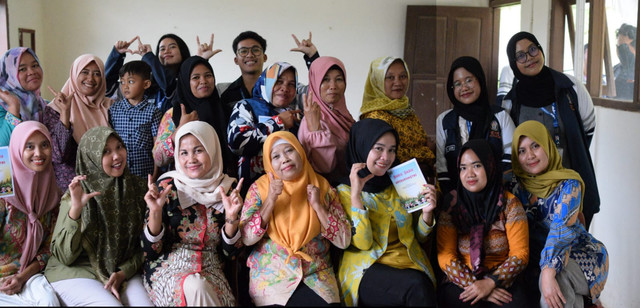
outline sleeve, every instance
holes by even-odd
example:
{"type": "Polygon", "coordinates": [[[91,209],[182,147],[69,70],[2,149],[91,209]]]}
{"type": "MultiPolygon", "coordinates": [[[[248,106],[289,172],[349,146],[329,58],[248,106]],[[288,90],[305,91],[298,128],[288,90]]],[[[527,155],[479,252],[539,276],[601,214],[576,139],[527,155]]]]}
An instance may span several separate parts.
{"type": "Polygon", "coordinates": [[[3,108],[0,108],[0,146],[8,146],[13,129],[20,123],[23,121],[19,118],[15,117],[14,115],[3,108]]]}
{"type": "Polygon", "coordinates": [[[585,86],[580,82],[576,81],[576,79],[571,76],[569,77],[574,84],[574,90],[576,93],[578,100],[578,109],[583,125],[584,131],[588,141],[587,146],[589,148],[591,141],[593,138],[596,126],[596,119],[595,110],[592,99],[585,86]]]}
{"type": "Polygon", "coordinates": [[[169,96],[172,94],[175,87],[175,77],[173,73],[172,73],[160,63],[157,56],[152,53],[153,52],[149,52],[142,56],[142,60],[150,66],[152,70],[153,77],[156,82],[160,88],[164,91],[165,95],[169,96]]]}
{"type": "Polygon", "coordinates": [[[242,241],[245,246],[250,246],[255,244],[263,237],[266,232],[266,229],[261,228],[261,217],[259,211],[262,205],[262,201],[257,187],[257,183],[254,182],[249,189],[243,206],[239,226],[240,231],[242,234],[242,241]]]}
{"type": "Polygon", "coordinates": [[[451,181],[450,176],[448,172],[448,168],[446,159],[445,155],[446,135],[442,124],[444,117],[449,111],[445,111],[439,115],[436,121],[436,169],[438,181],[440,182],[440,187],[445,188],[450,186],[451,181]]]}
{"type": "Polygon", "coordinates": [[[140,268],[141,268],[144,261],[144,251],[140,251],[118,266],[125,276],[126,281],[138,273],[140,268]]]}
{"type": "Polygon", "coordinates": [[[60,208],[51,243],[51,252],[62,264],[69,266],[75,261],[82,251],[83,249],[81,245],[81,219],[74,220],[69,217],[69,213],[71,202],[69,194],[65,194],[61,201],[60,208]]]}
{"type": "Polygon", "coordinates": [[[172,136],[174,135],[176,128],[172,118],[173,114],[173,110],[171,107],[163,116],[158,127],[153,149],[153,155],[156,166],[161,167],[167,165],[173,160],[174,154],[174,145],[172,136]]]}
{"type": "Polygon", "coordinates": [[[308,57],[305,53],[303,56],[304,61],[305,59],[305,63],[307,67],[307,69],[310,69],[311,64],[318,58],[320,57],[319,52],[316,52],[315,54],[310,57],[308,57]]]}
{"type": "Polygon", "coordinates": [[[258,154],[262,148],[263,143],[269,134],[276,131],[280,131],[285,129],[284,124],[278,116],[274,116],[263,123],[259,123],[255,121],[255,116],[248,102],[244,101],[240,101],[234,107],[227,130],[228,140],[228,145],[233,153],[240,156],[254,156],[258,154]]]}
{"type": "MultiPolygon", "coordinates": [[[[373,235],[371,222],[369,219],[369,212],[366,210],[362,210],[351,206],[351,188],[348,186],[343,184],[338,187],[340,200],[344,207],[345,213],[352,227],[351,232],[352,237],[351,240],[351,244],[356,248],[360,250],[370,250],[373,244],[373,235]]],[[[361,193],[361,197],[366,208],[366,201],[372,202],[369,200],[365,200],[361,193]]]]}
{"type": "Polygon", "coordinates": [[[561,272],[569,257],[571,249],[571,245],[578,235],[577,231],[572,226],[577,222],[582,194],[580,183],[576,180],[566,180],[560,186],[561,191],[557,200],[554,200],[555,207],[553,210],[550,228],[544,247],[541,252],[540,265],[540,269],[549,268],[554,268],[557,273],[561,272]]]}
{"type": "Polygon", "coordinates": [[[51,135],[52,141],[52,161],[58,164],[62,163],[74,154],[72,148],[75,148],[70,145],[73,131],[71,125],[69,129],[66,128],[59,119],[60,114],[48,105],[45,109],[43,120],[44,124],[48,129],[51,135]]]}
{"type": "Polygon", "coordinates": [[[298,138],[306,153],[308,159],[315,171],[325,174],[332,172],[335,168],[337,162],[336,153],[338,140],[331,132],[326,123],[320,119],[321,129],[317,131],[309,131],[306,122],[306,117],[304,117],[301,122],[298,132],[298,138]]]}
{"type": "Polygon", "coordinates": [[[506,192],[507,200],[506,208],[504,212],[506,217],[505,230],[509,247],[509,254],[506,260],[501,264],[491,273],[492,279],[497,282],[495,286],[504,287],[510,287],[516,279],[518,274],[522,272],[527,266],[529,258],[529,234],[527,218],[521,203],[514,195],[506,192]]]}
{"type": "Polygon", "coordinates": [[[414,231],[418,242],[422,243],[426,242],[429,237],[430,233],[436,228],[437,222],[435,218],[433,226],[428,226],[426,222],[422,218],[422,211],[416,211],[408,215],[412,215],[415,230],[414,231]]]}
{"type": "Polygon", "coordinates": [[[329,227],[326,229],[322,228],[321,235],[328,240],[335,246],[341,249],[345,249],[351,244],[351,226],[348,221],[339,198],[335,189],[332,186],[325,196],[325,203],[328,204],[328,223],[329,227]]]}
{"type": "Polygon", "coordinates": [[[476,281],[475,277],[464,261],[459,258],[458,253],[458,247],[457,230],[451,219],[449,213],[443,211],[439,216],[439,222],[436,233],[437,243],[437,255],[439,266],[451,282],[462,288],[472,285],[476,281]]]}
{"type": "Polygon", "coordinates": [[[117,91],[118,87],[119,72],[123,65],[127,53],[120,54],[114,46],[111,51],[105,63],[105,68],[106,90],[107,88],[106,95],[108,97],[110,97],[117,91]]]}
{"type": "Polygon", "coordinates": [[[54,229],[58,215],[58,210],[57,208],[46,213],[41,221],[43,224],[43,228],[47,231],[44,233],[48,236],[42,239],[42,243],[35,257],[39,264],[41,271],[45,269],[46,265],[51,254],[51,242],[53,234],[54,229]]]}

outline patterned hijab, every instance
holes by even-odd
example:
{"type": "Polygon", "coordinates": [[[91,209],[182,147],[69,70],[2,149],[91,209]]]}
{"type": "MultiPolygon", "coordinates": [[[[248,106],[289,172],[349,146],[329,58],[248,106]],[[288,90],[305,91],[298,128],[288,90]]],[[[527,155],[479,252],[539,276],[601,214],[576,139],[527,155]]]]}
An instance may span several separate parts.
{"type": "MultiPolygon", "coordinates": [[[[85,54],[78,57],[74,62],[70,71],[70,76],[62,88],[61,92],[68,96],[72,93],[75,92],[71,100],[71,104],[70,121],[73,125],[73,137],[78,144],[83,135],[88,129],[98,126],[109,126],[108,115],[108,110],[113,102],[111,99],[106,97],[106,85],[104,64],[101,59],[94,55],[90,54],[85,54]],[[79,82],[78,77],[83,69],[93,62],[96,63],[101,73],[101,77],[96,94],[92,96],[86,96],[80,93],[78,84],[79,82]]],[[[60,113],[62,109],[55,100],[48,105],[60,113]]]]}
{"type": "MultiPolygon", "coordinates": [[[[20,114],[21,119],[25,121],[32,120],[41,120],[42,113],[46,105],[45,101],[41,96],[40,89],[33,91],[26,91],[22,86],[18,78],[18,70],[22,55],[26,52],[30,53],[40,66],[40,62],[34,51],[29,48],[22,47],[18,47],[7,50],[0,61],[0,88],[9,92],[19,98],[21,103],[20,114]]],[[[6,110],[8,110],[8,104],[0,99],[0,105],[6,110]]]]}
{"type": "Polygon", "coordinates": [[[20,261],[21,265],[20,272],[24,271],[36,255],[43,239],[43,228],[39,218],[58,206],[61,193],[56,183],[54,171],[51,162],[51,157],[48,157],[46,162],[47,166],[45,170],[36,172],[25,166],[22,159],[24,150],[28,139],[37,132],[45,136],[51,147],[52,143],[48,129],[42,123],[35,121],[25,121],[16,126],[10,139],[9,150],[14,180],[14,196],[7,198],[9,203],[28,216],[26,238],[20,261]]]}
{"type": "Polygon", "coordinates": [[[202,121],[191,121],[182,126],[176,133],[175,137],[176,143],[175,153],[177,153],[176,158],[175,171],[170,171],[162,175],[159,179],[172,178],[176,187],[181,208],[187,208],[197,203],[202,204],[208,207],[212,206],[219,211],[223,213],[224,209],[218,190],[226,194],[236,180],[223,173],[224,168],[223,164],[220,144],[215,129],[207,123],[202,121]],[[211,164],[211,168],[203,178],[195,179],[188,177],[182,167],[177,158],[181,150],[180,145],[181,138],[187,135],[192,135],[197,138],[204,147],[209,157],[211,164]]]}
{"type": "Polygon", "coordinates": [[[402,58],[386,57],[382,57],[376,59],[371,62],[370,68],[367,79],[365,82],[365,86],[362,105],[360,111],[362,115],[377,110],[387,111],[399,117],[404,118],[414,112],[409,103],[408,97],[405,94],[402,98],[391,100],[385,93],[385,76],[390,66],[396,61],[401,61],[409,78],[409,70],[407,64],[402,58]]]}
{"type": "MultiPolygon", "coordinates": [[[[258,80],[254,86],[252,99],[245,99],[251,106],[256,117],[263,116],[274,116],[278,114],[286,108],[277,108],[271,104],[273,88],[278,79],[286,70],[291,69],[294,73],[296,85],[298,80],[297,72],[294,66],[286,62],[276,62],[263,71],[258,80]]],[[[289,105],[292,106],[293,103],[289,105]]]]}
{"type": "MultiPolygon", "coordinates": [[[[524,188],[536,196],[542,198],[548,197],[556,188],[561,181],[572,179],[579,180],[582,191],[584,192],[584,183],[580,175],[575,171],[571,169],[567,169],[562,166],[562,158],[557,149],[545,126],[537,121],[531,120],[522,123],[515,129],[513,137],[512,150],[516,157],[512,162],[513,171],[524,188]],[[546,170],[542,173],[535,175],[529,174],[525,172],[518,159],[520,155],[518,151],[520,140],[524,136],[528,137],[540,145],[548,157],[549,164],[546,170]]],[[[581,211],[583,201],[581,197],[580,204],[581,211]]]]}
{"type": "MultiPolygon", "coordinates": [[[[342,72],[346,82],[346,71],[342,62],[338,58],[324,56],[313,61],[309,70],[309,89],[313,95],[314,100],[320,107],[322,120],[326,122],[332,134],[336,135],[342,142],[342,144],[346,144],[349,136],[349,132],[351,127],[355,122],[347,108],[344,94],[340,101],[334,104],[330,105],[323,101],[320,94],[321,92],[320,88],[324,77],[330,69],[334,69],[338,68],[342,72]]],[[[301,125],[302,129],[306,129],[305,125],[301,125]]]]}
{"type": "MultiPolygon", "coordinates": [[[[101,194],[90,199],[82,211],[82,246],[88,255],[92,266],[99,280],[106,283],[111,275],[120,264],[136,255],[141,250],[140,241],[140,235],[143,229],[145,210],[144,196],[148,188],[145,182],[138,177],[130,173],[127,165],[122,176],[116,178],[108,175],[104,172],[102,165],[103,152],[109,138],[114,136],[124,147],[124,142],[114,130],[108,127],[100,126],[89,129],[84,135],[79,142],[76,163],[76,175],[86,175],[86,180],[81,182],[83,191],[87,193],[99,191],[101,194]]],[[[68,191],[63,197],[61,202],[72,202],[68,191]]]]}
{"type": "Polygon", "coordinates": [[[276,145],[283,142],[292,145],[302,160],[302,169],[297,178],[292,180],[283,180],[283,190],[276,201],[267,232],[271,239],[286,249],[288,254],[286,264],[294,254],[308,261],[312,260],[310,256],[300,250],[300,249],[320,233],[320,223],[315,211],[308,202],[307,195],[307,185],[312,184],[320,189],[320,196],[325,196],[330,188],[328,181],[320,175],[316,174],[306,157],[304,150],[296,138],[291,132],[279,131],[269,135],[263,145],[263,161],[266,174],[262,176],[256,181],[260,195],[264,200],[268,195],[270,181],[269,172],[278,180],[271,163],[271,152],[276,145]]]}

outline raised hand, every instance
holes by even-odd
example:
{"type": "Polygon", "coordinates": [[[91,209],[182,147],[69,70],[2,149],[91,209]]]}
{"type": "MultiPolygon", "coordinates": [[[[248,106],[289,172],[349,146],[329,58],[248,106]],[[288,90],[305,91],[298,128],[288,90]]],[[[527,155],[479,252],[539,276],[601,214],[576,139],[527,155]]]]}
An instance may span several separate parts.
{"type": "Polygon", "coordinates": [[[307,187],[307,198],[308,202],[317,213],[322,206],[320,194],[320,189],[316,186],[312,184],[308,184],[307,187]]]}
{"type": "Polygon", "coordinates": [[[429,205],[422,207],[423,219],[428,225],[433,225],[433,219],[434,217],[433,212],[437,205],[437,194],[436,196],[437,191],[434,185],[428,184],[424,185],[420,195],[425,197],[429,205]]]}
{"type": "Polygon", "coordinates": [[[8,108],[7,111],[17,118],[21,118],[20,113],[21,104],[20,103],[20,99],[16,96],[9,92],[5,90],[0,90],[0,99],[1,99],[6,103],[8,108]]]}
{"type": "Polygon", "coordinates": [[[148,190],[144,197],[144,199],[150,212],[161,212],[164,205],[167,201],[167,196],[171,189],[172,185],[168,185],[160,194],[156,185],[153,181],[152,175],[148,175],[148,190]]]}
{"type": "Polygon", "coordinates": [[[182,126],[187,123],[193,121],[198,121],[198,115],[196,109],[189,113],[186,113],[186,109],[184,104],[180,103],[181,109],[181,115],[180,122],[177,128],[176,127],[176,131],[182,126]]]}
{"type": "Polygon", "coordinates": [[[312,132],[317,131],[321,129],[320,118],[321,120],[321,112],[317,102],[313,101],[313,95],[311,91],[308,91],[307,95],[303,95],[303,106],[305,113],[304,117],[307,125],[308,130],[312,132]]]}
{"type": "Polygon", "coordinates": [[[229,196],[220,190],[219,192],[221,196],[225,211],[225,218],[230,221],[237,221],[238,217],[238,214],[242,208],[243,204],[243,200],[240,193],[244,179],[245,178],[241,178],[237,185],[235,189],[231,190],[229,196]]]}
{"type": "Polygon", "coordinates": [[[213,50],[214,39],[214,35],[212,32],[210,42],[209,44],[205,43],[200,44],[200,40],[198,35],[196,38],[198,47],[198,50],[197,55],[205,59],[209,59],[223,50],[219,49],[213,50]]]}
{"type": "Polygon", "coordinates": [[[300,112],[300,110],[286,110],[277,115],[283,123],[286,129],[290,129],[296,122],[300,122],[297,116],[300,112]]]}
{"type": "Polygon", "coordinates": [[[312,34],[313,33],[309,32],[309,38],[307,39],[303,39],[301,42],[293,33],[292,36],[297,46],[296,48],[293,48],[289,51],[295,51],[304,53],[307,57],[311,57],[317,52],[317,48],[316,47],[312,42],[312,34]]]}
{"type": "Polygon", "coordinates": [[[111,274],[111,275],[104,287],[105,290],[109,290],[117,299],[119,301],[121,301],[120,297],[119,292],[120,287],[125,278],[124,272],[120,271],[111,274]]]}
{"type": "Polygon", "coordinates": [[[366,163],[354,163],[352,166],[349,177],[350,179],[351,187],[351,191],[354,192],[354,191],[358,193],[362,192],[363,187],[366,182],[374,177],[374,175],[369,173],[366,177],[362,178],[358,175],[358,171],[359,171],[366,168],[366,163]]]}
{"type": "Polygon", "coordinates": [[[69,191],[71,199],[71,207],[69,211],[69,217],[75,220],[79,218],[83,208],[88,202],[92,198],[102,193],[98,192],[85,193],[80,182],[81,181],[86,180],[86,175],[78,175],[74,177],[69,185],[69,191]]]}
{"type": "Polygon", "coordinates": [[[137,53],[137,49],[136,51],[129,49],[129,47],[134,41],[139,40],[139,36],[135,37],[129,41],[117,41],[114,45],[114,47],[118,53],[123,54],[128,52],[129,53],[133,54],[137,53]]]}
{"type": "Polygon", "coordinates": [[[270,171],[268,174],[270,181],[269,189],[267,197],[268,198],[275,202],[283,190],[283,181],[280,179],[276,179],[270,171]]]}
{"type": "Polygon", "coordinates": [[[46,86],[49,90],[54,96],[53,103],[60,108],[60,120],[64,126],[68,129],[70,126],[70,120],[71,98],[74,96],[75,92],[74,90],[68,97],[62,92],[57,92],[50,86],[46,86]]]}
{"type": "Polygon", "coordinates": [[[134,54],[136,53],[142,55],[144,55],[149,52],[152,52],[152,48],[150,44],[143,44],[141,41],[140,37],[139,36],[137,37],[138,43],[138,47],[137,51],[133,52],[134,54]]]}

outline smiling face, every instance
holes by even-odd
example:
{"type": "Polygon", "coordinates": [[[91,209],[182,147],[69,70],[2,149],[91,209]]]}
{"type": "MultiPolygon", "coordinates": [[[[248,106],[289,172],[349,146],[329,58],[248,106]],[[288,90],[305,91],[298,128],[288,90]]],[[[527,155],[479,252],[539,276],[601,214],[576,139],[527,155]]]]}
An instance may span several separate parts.
{"type": "Polygon", "coordinates": [[[93,96],[97,93],[100,88],[102,80],[102,74],[97,64],[93,60],[83,68],[80,72],[76,81],[77,83],[78,92],[85,96],[93,96]]]}
{"type": "Polygon", "coordinates": [[[197,98],[205,98],[210,96],[213,94],[215,87],[215,80],[214,76],[212,72],[208,67],[203,64],[197,64],[193,69],[190,75],[190,86],[192,94],[197,98]]]}
{"type": "Polygon", "coordinates": [[[398,99],[402,98],[405,94],[408,88],[408,74],[403,63],[399,60],[395,60],[389,67],[385,75],[384,87],[385,94],[388,98],[393,99],[398,99]]]}
{"type": "MultiPolygon", "coordinates": [[[[532,77],[538,75],[542,69],[544,65],[544,57],[542,51],[538,50],[537,55],[532,57],[528,53],[526,56],[526,60],[523,64],[516,61],[517,68],[523,75],[532,77]]],[[[528,39],[522,39],[516,43],[515,51],[517,55],[520,52],[529,52],[530,47],[536,45],[528,39]]]]}
{"type": "Polygon", "coordinates": [[[474,151],[468,148],[461,156],[459,173],[461,184],[462,182],[463,187],[469,191],[474,193],[482,191],[487,186],[487,176],[485,168],[481,161],[474,151]]]}
{"type": "Polygon", "coordinates": [[[474,75],[464,68],[460,67],[454,71],[453,78],[453,87],[454,97],[460,102],[467,105],[473,103],[478,100],[481,93],[481,87],[478,80],[474,75]]]}
{"type": "Polygon", "coordinates": [[[237,51],[233,61],[239,66],[242,73],[245,74],[259,74],[262,72],[264,63],[267,59],[267,56],[259,43],[253,39],[249,38],[238,42],[237,46],[237,50],[245,50],[249,51],[245,56],[241,56],[237,51]],[[258,51],[258,48],[260,51],[258,55],[254,54],[253,50],[254,51],[258,51]]]}
{"type": "Polygon", "coordinates": [[[176,41],[172,38],[167,37],[162,40],[159,45],[158,53],[158,57],[161,64],[165,66],[174,65],[180,64],[182,62],[182,58],[179,47],[176,41]]]}
{"type": "Polygon", "coordinates": [[[28,52],[24,52],[20,58],[20,61],[18,69],[18,79],[22,88],[27,91],[35,91],[40,89],[42,83],[43,73],[42,69],[39,64],[33,56],[28,52]]]}
{"type": "Polygon", "coordinates": [[[120,79],[120,84],[122,93],[127,100],[131,103],[137,103],[141,101],[144,95],[144,91],[151,86],[151,80],[143,80],[142,76],[135,74],[131,74],[127,72],[120,79]]]}
{"type": "Polygon", "coordinates": [[[270,155],[271,159],[271,165],[275,173],[280,179],[289,181],[296,179],[303,169],[303,164],[302,159],[299,154],[290,143],[282,143],[284,144],[279,144],[272,148],[270,155]]]}
{"type": "Polygon", "coordinates": [[[287,69],[279,76],[273,87],[272,94],[272,98],[271,102],[275,107],[282,108],[288,107],[294,99],[296,94],[296,81],[294,72],[290,69],[287,69]]]}
{"type": "Polygon", "coordinates": [[[346,88],[346,84],[343,72],[339,69],[329,69],[325,75],[322,80],[320,87],[320,94],[321,98],[325,103],[329,104],[333,104],[338,102],[344,97],[344,93],[346,88]]]}
{"type": "Polygon", "coordinates": [[[44,171],[48,166],[51,161],[52,153],[51,143],[41,132],[35,131],[27,140],[23,151],[22,160],[25,166],[31,170],[38,172],[44,171]]]}
{"type": "Polygon", "coordinates": [[[542,173],[546,170],[549,165],[549,158],[544,150],[541,145],[540,145],[532,139],[526,136],[521,136],[518,147],[518,160],[523,170],[527,173],[531,175],[537,175],[542,173]]]}
{"type": "Polygon", "coordinates": [[[108,175],[112,177],[118,177],[122,175],[126,166],[127,158],[127,152],[123,144],[116,137],[110,136],[107,140],[106,144],[103,151],[102,161],[102,165],[104,172],[108,175]]]}
{"type": "Polygon", "coordinates": [[[188,134],[180,138],[179,151],[179,163],[182,169],[187,176],[192,179],[197,179],[202,178],[210,171],[212,166],[210,157],[202,143],[193,134],[188,134]]]}
{"type": "Polygon", "coordinates": [[[385,175],[389,168],[390,168],[396,157],[397,142],[394,134],[390,132],[387,132],[380,137],[375,143],[367,156],[366,165],[370,172],[376,176],[381,176],[385,175]]]}

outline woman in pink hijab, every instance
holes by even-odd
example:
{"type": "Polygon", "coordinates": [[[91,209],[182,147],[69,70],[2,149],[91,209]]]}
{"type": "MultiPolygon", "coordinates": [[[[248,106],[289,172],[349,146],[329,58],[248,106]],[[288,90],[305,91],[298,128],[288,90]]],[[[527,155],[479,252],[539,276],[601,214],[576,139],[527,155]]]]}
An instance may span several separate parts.
{"type": "MultiPolygon", "coordinates": [[[[25,121],[16,126],[10,139],[9,152],[13,174],[13,196],[0,199],[0,243],[0,306],[44,306],[59,305],[58,299],[49,283],[41,272],[45,267],[50,255],[50,241],[57,216],[61,192],[57,186],[51,161],[52,153],[51,138],[48,130],[42,123],[35,121],[25,121]]],[[[0,183],[5,183],[7,179],[0,179],[0,183]]]]}
{"type": "Polygon", "coordinates": [[[324,56],[314,60],[309,69],[309,89],[307,94],[304,98],[304,109],[305,115],[300,125],[298,137],[314,170],[322,175],[332,183],[339,178],[347,176],[348,172],[345,161],[345,149],[348,139],[350,129],[354,121],[346,106],[344,94],[346,89],[346,71],[342,62],[338,58],[324,56]]]}

